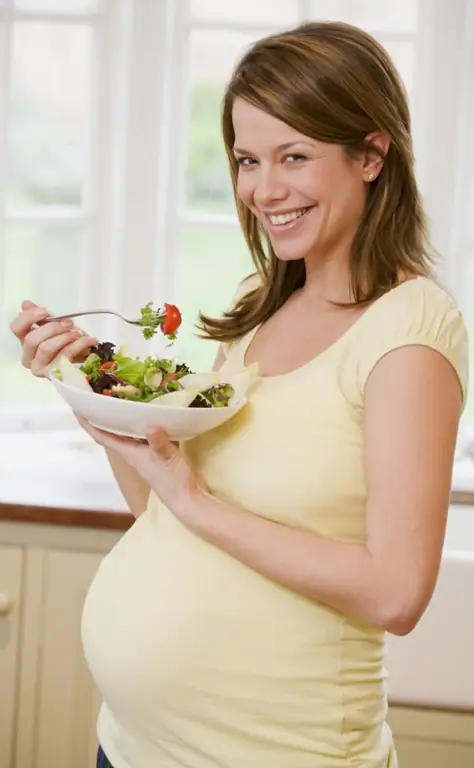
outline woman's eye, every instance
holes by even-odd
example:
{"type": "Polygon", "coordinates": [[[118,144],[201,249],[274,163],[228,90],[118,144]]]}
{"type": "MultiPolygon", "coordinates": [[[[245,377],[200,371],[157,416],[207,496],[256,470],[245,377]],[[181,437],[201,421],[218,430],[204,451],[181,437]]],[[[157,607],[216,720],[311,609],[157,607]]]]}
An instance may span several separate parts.
{"type": "Polygon", "coordinates": [[[247,167],[252,165],[256,162],[253,158],[249,157],[239,157],[238,159],[237,157],[237,162],[240,167],[247,167]]]}
{"type": "Polygon", "coordinates": [[[291,163],[300,162],[304,161],[308,159],[306,156],[299,154],[292,154],[290,155],[286,155],[284,159],[284,160],[289,162],[291,163]]]}

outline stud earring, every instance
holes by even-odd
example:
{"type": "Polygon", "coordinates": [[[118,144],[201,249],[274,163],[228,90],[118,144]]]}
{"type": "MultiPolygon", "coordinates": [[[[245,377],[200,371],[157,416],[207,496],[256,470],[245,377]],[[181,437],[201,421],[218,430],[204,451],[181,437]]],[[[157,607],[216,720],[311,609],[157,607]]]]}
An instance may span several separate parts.
{"type": "Polygon", "coordinates": [[[374,178],[374,173],[370,172],[368,175],[368,181],[372,181],[374,178]]]}

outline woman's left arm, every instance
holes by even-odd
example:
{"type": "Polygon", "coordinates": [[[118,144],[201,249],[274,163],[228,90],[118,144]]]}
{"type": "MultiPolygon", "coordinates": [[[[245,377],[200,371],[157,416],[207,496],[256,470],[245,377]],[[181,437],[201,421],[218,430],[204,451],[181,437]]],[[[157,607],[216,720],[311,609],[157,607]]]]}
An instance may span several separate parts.
{"type": "Polygon", "coordinates": [[[441,558],[450,493],[454,454],[462,401],[461,387],[457,375],[449,362],[438,352],[423,346],[407,346],[392,351],[379,361],[370,375],[365,388],[365,460],[368,495],[365,542],[360,544],[346,543],[286,527],[217,500],[200,488],[174,507],[175,514],[195,533],[268,578],[293,590],[394,634],[406,634],[412,630],[423,613],[434,591],[441,558]]]}

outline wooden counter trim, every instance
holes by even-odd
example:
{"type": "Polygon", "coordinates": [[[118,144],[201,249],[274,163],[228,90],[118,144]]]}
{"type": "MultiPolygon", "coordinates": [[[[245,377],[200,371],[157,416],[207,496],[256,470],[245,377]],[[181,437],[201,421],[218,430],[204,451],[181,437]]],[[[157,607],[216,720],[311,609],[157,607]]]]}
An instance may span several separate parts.
{"type": "Polygon", "coordinates": [[[450,500],[451,504],[455,504],[470,505],[474,506],[474,491],[452,490],[450,500]]]}
{"type": "MultiPolygon", "coordinates": [[[[122,531],[128,530],[134,522],[133,516],[126,511],[88,508],[78,508],[62,506],[49,506],[2,502],[0,499],[0,521],[20,522],[82,527],[122,531]]],[[[454,490],[451,495],[451,503],[460,504],[474,505],[474,492],[468,491],[458,491],[454,490]]]]}
{"type": "Polygon", "coordinates": [[[59,525],[71,527],[82,527],[124,531],[129,529],[135,520],[130,513],[114,510],[78,509],[74,508],[16,504],[0,502],[0,521],[20,522],[59,525]]]}

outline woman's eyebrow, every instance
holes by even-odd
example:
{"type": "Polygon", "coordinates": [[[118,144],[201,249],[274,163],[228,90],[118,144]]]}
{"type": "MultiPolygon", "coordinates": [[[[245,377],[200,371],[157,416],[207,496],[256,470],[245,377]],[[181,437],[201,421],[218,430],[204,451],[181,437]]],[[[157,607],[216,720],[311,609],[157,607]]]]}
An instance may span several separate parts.
{"type": "MultiPolygon", "coordinates": [[[[276,147],[275,150],[278,151],[283,151],[292,147],[296,145],[304,144],[311,147],[315,147],[311,142],[303,140],[297,140],[295,141],[287,142],[276,147]]],[[[245,149],[234,146],[232,150],[236,153],[244,155],[250,155],[255,154],[250,151],[245,149]]]]}

